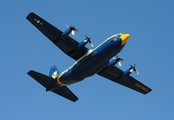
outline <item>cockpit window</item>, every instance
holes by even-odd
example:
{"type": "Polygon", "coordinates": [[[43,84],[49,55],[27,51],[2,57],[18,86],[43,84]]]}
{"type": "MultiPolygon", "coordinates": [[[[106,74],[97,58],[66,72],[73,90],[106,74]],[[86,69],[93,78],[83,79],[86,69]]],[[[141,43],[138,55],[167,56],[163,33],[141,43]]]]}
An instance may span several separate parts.
{"type": "Polygon", "coordinates": [[[117,37],[113,37],[115,38],[112,40],[116,41],[117,39],[117,37]]]}
{"type": "Polygon", "coordinates": [[[116,36],[121,37],[121,35],[119,34],[116,36]]]}
{"type": "Polygon", "coordinates": [[[120,33],[116,35],[119,37],[121,37],[122,33],[120,33]]]}
{"type": "Polygon", "coordinates": [[[117,39],[116,35],[115,37],[112,38],[111,42],[115,42],[117,39]]]}

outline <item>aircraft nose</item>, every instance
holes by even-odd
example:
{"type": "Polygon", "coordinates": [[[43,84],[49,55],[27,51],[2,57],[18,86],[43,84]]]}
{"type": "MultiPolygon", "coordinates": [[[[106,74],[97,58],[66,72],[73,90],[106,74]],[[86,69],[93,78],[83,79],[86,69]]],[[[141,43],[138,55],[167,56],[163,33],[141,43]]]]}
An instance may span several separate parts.
{"type": "Polygon", "coordinates": [[[121,37],[122,41],[121,45],[127,44],[126,43],[128,40],[130,36],[130,34],[122,34],[121,37]]]}

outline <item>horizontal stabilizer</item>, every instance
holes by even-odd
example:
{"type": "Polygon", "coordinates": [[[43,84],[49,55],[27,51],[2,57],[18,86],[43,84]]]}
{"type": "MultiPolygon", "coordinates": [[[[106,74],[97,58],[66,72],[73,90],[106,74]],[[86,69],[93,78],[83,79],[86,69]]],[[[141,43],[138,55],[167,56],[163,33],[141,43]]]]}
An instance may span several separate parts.
{"type": "Polygon", "coordinates": [[[32,70],[28,72],[28,76],[29,75],[33,78],[43,86],[45,87],[47,91],[51,90],[53,92],[72,101],[74,102],[78,100],[77,96],[75,96],[66,86],[62,86],[64,87],[58,85],[57,83],[56,85],[55,79],[52,78],[43,74],[39,73],[35,71],[32,70]]]}
{"type": "Polygon", "coordinates": [[[61,87],[57,89],[52,91],[53,92],[57,94],[70,100],[74,102],[78,100],[77,96],[71,91],[70,90],[68,87],[64,86],[62,87],[61,87]]]}
{"type": "Polygon", "coordinates": [[[55,86],[54,79],[50,77],[45,75],[32,70],[28,72],[28,76],[29,75],[33,78],[43,86],[47,89],[50,89],[54,87],[55,86]]]}

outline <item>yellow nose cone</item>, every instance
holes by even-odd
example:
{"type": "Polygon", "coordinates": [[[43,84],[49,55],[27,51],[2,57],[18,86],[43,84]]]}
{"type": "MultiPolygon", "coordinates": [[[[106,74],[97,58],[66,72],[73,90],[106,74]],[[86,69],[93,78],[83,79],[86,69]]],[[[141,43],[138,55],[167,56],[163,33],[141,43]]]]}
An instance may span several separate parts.
{"type": "Polygon", "coordinates": [[[128,40],[130,36],[130,34],[122,34],[121,37],[122,41],[121,45],[127,44],[126,43],[128,40]]]}

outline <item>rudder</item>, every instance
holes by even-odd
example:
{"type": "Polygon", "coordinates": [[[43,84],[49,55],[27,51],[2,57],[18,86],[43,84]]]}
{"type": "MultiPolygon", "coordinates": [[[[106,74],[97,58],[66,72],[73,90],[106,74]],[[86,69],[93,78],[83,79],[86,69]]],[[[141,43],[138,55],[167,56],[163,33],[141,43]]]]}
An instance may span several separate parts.
{"type": "Polygon", "coordinates": [[[50,69],[49,76],[55,79],[57,76],[58,78],[58,76],[60,73],[56,66],[54,64],[50,69]]]}

